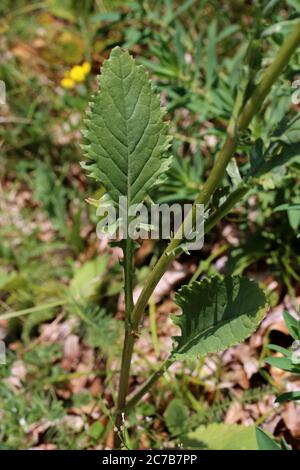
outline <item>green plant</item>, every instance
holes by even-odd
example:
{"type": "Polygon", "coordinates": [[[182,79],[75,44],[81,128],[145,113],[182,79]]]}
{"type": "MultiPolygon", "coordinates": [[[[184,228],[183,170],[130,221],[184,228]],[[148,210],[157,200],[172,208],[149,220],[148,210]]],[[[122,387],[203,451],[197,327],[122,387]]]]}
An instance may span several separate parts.
{"type": "MultiPolygon", "coordinates": [[[[299,154],[299,144],[286,144],[279,139],[265,152],[262,147],[250,157],[250,170],[248,176],[242,179],[232,158],[235,152],[245,141],[245,134],[253,117],[257,116],[266,97],[300,43],[300,30],[298,22],[296,27],[281,47],[276,57],[266,70],[257,72],[258,79],[250,94],[248,85],[253,82],[253,77],[245,74],[237,94],[225,140],[212,169],[183,224],[171,240],[151,272],[136,303],[133,302],[134,268],[133,263],[134,243],[128,235],[121,243],[124,253],[125,293],[125,335],[115,419],[117,429],[115,446],[120,447],[122,439],[122,415],[133,407],[172,363],[178,359],[194,358],[222,350],[245,339],[254,331],[264,315],[266,300],[265,295],[255,282],[242,277],[211,278],[193,282],[188,286],[184,286],[177,295],[176,302],[182,309],[182,315],[175,317],[175,322],[181,329],[181,336],[174,338],[174,346],[171,355],[133,396],[126,401],[131,360],[135,339],[140,333],[141,320],[148,302],[157,284],[171,262],[185,249],[183,229],[194,225],[196,204],[203,204],[207,208],[227,169],[235,180],[234,190],[224,198],[206,220],[205,232],[209,231],[222,218],[257,184],[257,178],[283,164],[299,154]]],[[[142,66],[137,66],[127,52],[115,47],[109,60],[104,63],[99,81],[100,89],[94,97],[84,131],[85,142],[84,149],[88,162],[84,165],[90,175],[102,184],[111,203],[117,205],[120,196],[127,196],[127,215],[132,204],[144,202],[152,193],[153,186],[160,182],[170,163],[166,156],[170,142],[159,101],[142,66]]],[[[249,59],[256,51],[251,41],[245,59],[249,69],[249,59]]]]}
{"type": "MultiPolygon", "coordinates": [[[[294,341],[291,351],[275,344],[269,344],[267,348],[282,355],[281,357],[268,357],[265,362],[272,366],[296,375],[300,375],[300,356],[299,352],[300,340],[300,320],[291,315],[286,311],[283,312],[284,321],[289,333],[294,341]]],[[[273,437],[258,427],[256,430],[257,443],[260,450],[290,450],[290,447],[282,437],[279,444],[273,437]]],[[[298,391],[284,392],[277,397],[275,401],[280,404],[289,401],[294,401],[299,402],[300,398],[300,390],[298,391]]]]}
{"type": "Polygon", "coordinates": [[[270,451],[279,450],[291,450],[290,446],[287,444],[284,438],[281,438],[281,439],[279,444],[271,435],[260,428],[256,428],[256,437],[257,445],[259,450],[272,450],[270,451]]]}

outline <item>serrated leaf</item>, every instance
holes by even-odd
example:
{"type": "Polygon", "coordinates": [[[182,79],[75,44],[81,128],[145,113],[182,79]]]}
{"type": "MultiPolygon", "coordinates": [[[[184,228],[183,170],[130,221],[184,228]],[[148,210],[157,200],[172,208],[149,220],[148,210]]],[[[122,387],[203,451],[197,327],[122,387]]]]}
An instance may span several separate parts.
{"type": "Polygon", "coordinates": [[[246,426],[235,424],[213,423],[206,426],[202,425],[194,431],[185,436],[181,439],[185,448],[217,450],[257,450],[257,447],[254,426],[246,426]]]}
{"type": "Polygon", "coordinates": [[[167,135],[167,124],[163,122],[164,113],[160,107],[160,101],[153,89],[143,66],[138,66],[128,52],[124,52],[118,46],[112,50],[109,60],[105,61],[99,79],[99,90],[94,97],[83,134],[87,144],[83,146],[90,164],[84,166],[90,171],[90,175],[102,183],[113,201],[117,204],[120,196],[126,196],[128,200],[128,205],[137,204],[143,202],[152,186],[157,183],[168,166],[168,159],[164,158],[170,143],[170,139],[167,135]]]}
{"type": "Polygon", "coordinates": [[[228,276],[223,279],[216,277],[195,282],[182,288],[176,296],[176,302],[182,309],[182,315],[173,317],[174,321],[181,328],[182,336],[174,338],[177,344],[174,352],[175,358],[194,358],[221,351],[246,339],[257,327],[265,314],[266,299],[264,293],[255,282],[243,277],[232,277],[228,276]]]}

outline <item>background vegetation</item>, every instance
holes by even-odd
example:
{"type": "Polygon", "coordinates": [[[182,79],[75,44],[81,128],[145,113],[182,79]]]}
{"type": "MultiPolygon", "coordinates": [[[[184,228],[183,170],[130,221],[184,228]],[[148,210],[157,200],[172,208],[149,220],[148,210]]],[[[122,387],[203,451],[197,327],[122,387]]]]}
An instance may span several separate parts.
{"type": "MultiPolygon", "coordinates": [[[[97,221],[93,201],[102,191],[93,181],[87,180],[81,167],[81,130],[84,115],[102,63],[116,44],[128,49],[147,68],[168,111],[173,136],[173,162],[167,182],[159,187],[157,196],[160,202],[192,201],[198,193],[223,139],[239,83],[243,57],[251,34],[258,46],[252,73],[261,67],[260,50],[267,65],[300,14],[300,0],[273,1],[171,0],[118,1],[114,0],[52,0],[44,1],[2,0],[0,8],[0,79],[6,83],[6,104],[0,107],[0,334],[6,345],[6,364],[0,365],[0,445],[2,449],[40,448],[45,449],[109,448],[112,441],[112,424],[109,412],[115,401],[124,310],[123,284],[119,249],[96,239],[95,226],[97,221]]],[[[220,448],[253,446],[253,425],[259,425],[276,436],[281,436],[296,449],[300,447],[300,410],[294,402],[273,404],[279,392],[299,390],[299,379],[288,371],[280,371],[266,358],[274,354],[266,347],[269,342],[287,348],[294,342],[283,322],[282,313],[285,308],[292,314],[299,311],[300,239],[300,157],[259,179],[258,188],[206,238],[204,248],[190,257],[183,255],[173,264],[157,287],[145,319],[147,334],[138,340],[132,372],[141,377],[171,350],[170,336],[177,333],[169,318],[170,312],[175,312],[174,291],[185,281],[211,273],[245,274],[259,281],[267,293],[271,309],[259,329],[246,343],[196,362],[174,365],[147,397],[125,420],[128,448],[170,448],[184,445],[220,448]],[[234,438],[237,427],[229,425],[244,425],[245,438],[234,438]],[[224,442],[224,430],[232,433],[231,440],[224,442]],[[191,431],[185,442],[181,435],[191,431]],[[202,431],[209,423],[210,433],[202,431]]],[[[215,197],[215,203],[228,192],[228,188],[249,172],[248,155],[253,159],[271,139],[279,135],[286,142],[299,143],[299,121],[287,128],[287,119],[299,111],[299,105],[292,103],[293,83],[300,74],[300,50],[273,90],[259,116],[254,120],[237,156],[240,170],[233,166],[215,197]],[[279,121],[282,128],[273,129],[279,121]]],[[[136,294],[165,245],[145,240],[136,253],[137,275],[135,281],[136,294]]],[[[136,386],[138,379],[133,375],[131,386],[136,386]]]]}

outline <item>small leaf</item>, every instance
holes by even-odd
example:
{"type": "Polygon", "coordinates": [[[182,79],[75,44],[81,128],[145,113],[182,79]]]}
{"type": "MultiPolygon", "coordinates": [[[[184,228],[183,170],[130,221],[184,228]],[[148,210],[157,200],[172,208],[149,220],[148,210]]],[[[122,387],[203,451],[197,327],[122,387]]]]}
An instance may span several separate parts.
{"type": "Polygon", "coordinates": [[[94,439],[92,440],[98,441],[104,431],[104,427],[99,421],[95,421],[90,427],[89,430],[89,435],[94,439]]]}
{"type": "Polygon", "coordinates": [[[213,423],[206,426],[202,425],[194,431],[189,433],[181,439],[185,447],[195,449],[224,450],[257,450],[254,426],[246,426],[234,424],[213,423]]]}
{"type": "Polygon", "coordinates": [[[169,159],[163,158],[170,144],[170,139],[167,135],[167,124],[163,122],[163,112],[160,108],[160,102],[151,85],[143,66],[138,66],[129,54],[116,47],[112,52],[109,60],[105,60],[99,80],[100,89],[94,97],[83,134],[87,143],[83,147],[90,162],[84,167],[90,171],[90,175],[102,183],[111,199],[118,204],[120,196],[127,196],[128,206],[143,202],[152,187],[159,182],[161,176],[168,167],[169,159]]]}
{"type": "Polygon", "coordinates": [[[300,142],[289,144],[283,144],[280,152],[276,155],[268,156],[264,156],[264,159],[253,175],[257,177],[261,176],[277,168],[286,164],[296,157],[300,156],[300,142]]]}
{"type": "Polygon", "coordinates": [[[291,446],[287,443],[284,437],[282,436],[280,440],[281,450],[293,450],[291,446]]]}
{"type": "Polygon", "coordinates": [[[281,450],[281,449],[280,445],[276,442],[274,438],[270,437],[267,433],[260,428],[256,428],[256,435],[257,443],[259,450],[281,450]]]}
{"type": "Polygon", "coordinates": [[[194,358],[221,351],[246,339],[257,327],[265,314],[266,299],[262,290],[258,287],[257,283],[246,278],[226,276],[223,280],[217,277],[194,282],[190,285],[182,287],[176,297],[176,302],[182,309],[182,315],[173,317],[175,323],[182,329],[182,336],[174,338],[178,344],[174,352],[176,358],[194,358]]]}

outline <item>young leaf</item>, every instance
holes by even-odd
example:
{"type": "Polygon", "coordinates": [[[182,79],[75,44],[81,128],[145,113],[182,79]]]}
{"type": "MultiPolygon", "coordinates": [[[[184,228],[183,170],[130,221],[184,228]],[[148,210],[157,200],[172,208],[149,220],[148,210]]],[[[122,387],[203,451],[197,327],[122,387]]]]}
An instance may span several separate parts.
{"type": "Polygon", "coordinates": [[[186,448],[216,450],[257,450],[254,426],[245,426],[236,424],[212,423],[206,426],[202,425],[195,430],[182,437],[181,440],[186,448]]]}
{"type": "Polygon", "coordinates": [[[128,52],[124,52],[117,46],[112,52],[109,60],[105,60],[99,80],[100,89],[94,97],[83,134],[87,142],[83,147],[90,162],[84,167],[90,171],[90,175],[102,183],[112,200],[118,204],[119,196],[127,196],[129,205],[143,202],[151,187],[158,182],[160,176],[167,168],[168,159],[163,158],[170,144],[170,139],[167,135],[167,124],[163,122],[163,112],[160,107],[159,97],[155,93],[142,65],[138,67],[128,52]]]}
{"type": "Polygon", "coordinates": [[[292,316],[286,311],[284,311],[283,314],[284,320],[289,332],[293,339],[298,340],[300,339],[300,321],[295,318],[292,316]]]}
{"type": "Polygon", "coordinates": [[[258,287],[257,283],[246,278],[226,276],[223,280],[217,277],[194,282],[190,285],[182,287],[176,297],[176,302],[182,309],[182,315],[173,317],[174,321],[181,329],[183,335],[174,338],[177,343],[174,354],[178,358],[194,358],[217,352],[225,349],[246,339],[257,327],[265,314],[266,299],[262,290],[258,287]]]}

